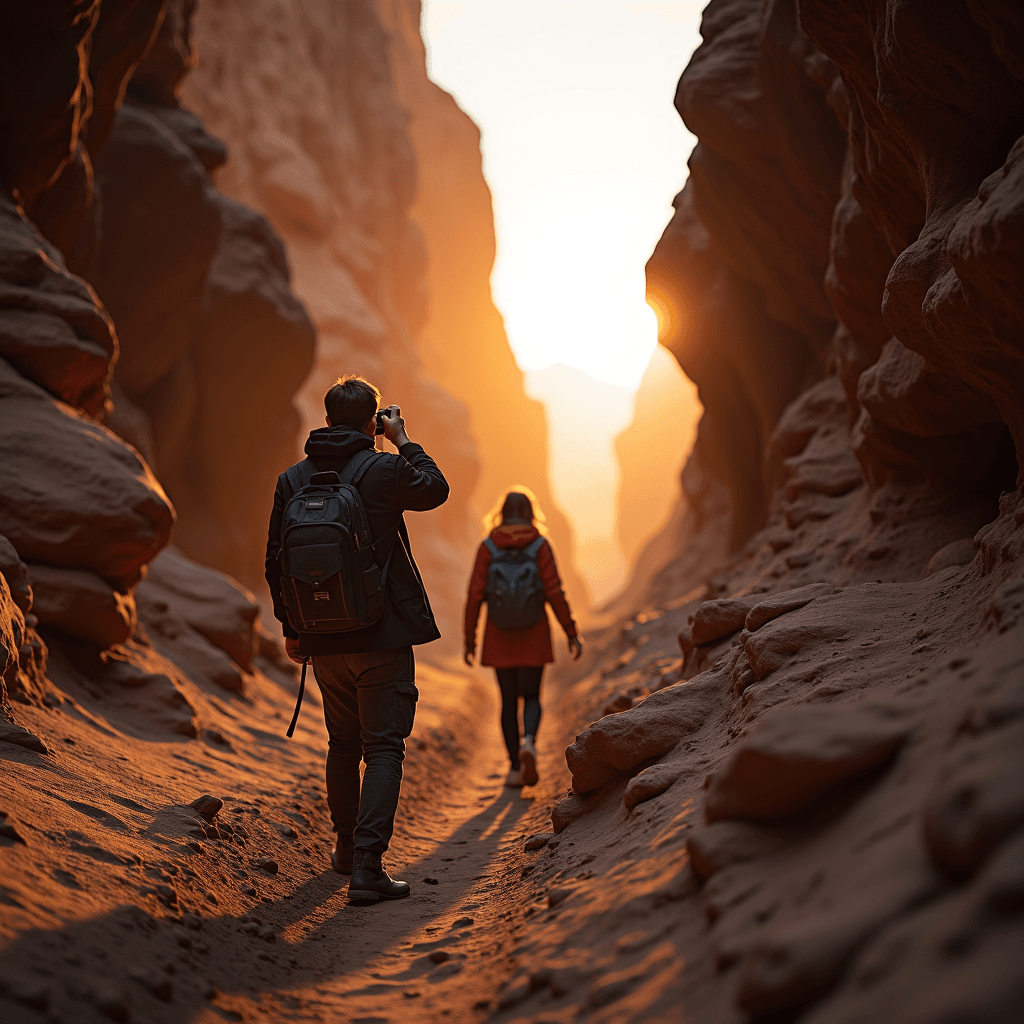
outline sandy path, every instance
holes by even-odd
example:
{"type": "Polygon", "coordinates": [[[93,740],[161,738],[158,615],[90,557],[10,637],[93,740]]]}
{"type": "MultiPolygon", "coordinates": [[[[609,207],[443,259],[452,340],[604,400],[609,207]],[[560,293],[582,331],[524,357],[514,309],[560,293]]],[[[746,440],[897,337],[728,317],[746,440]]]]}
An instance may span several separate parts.
{"type": "MultiPolygon", "coordinates": [[[[277,735],[289,709],[289,692],[266,682],[247,708],[213,699],[205,711],[231,710],[219,724],[239,740],[230,756],[211,743],[158,743],[111,732],[103,722],[117,710],[107,698],[52,711],[33,711],[34,726],[58,752],[45,758],[22,750],[1,750],[13,785],[4,802],[28,843],[4,845],[0,953],[0,1018],[7,1024],[82,1024],[113,1019],[172,1024],[211,1024],[220,1020],[359,1021],[485,1020],[497,1007],[500,988],[517,969],[515,948],[526,902],[534,898],[522,838],[549,827],[548,812],[565,780],[561,722],[549,711],[541,735],[541,785],[525,792],[503,787],[507,761],[498,726],[497,690],[490,675],[419,667],[421,698],[388,868],[414,887],[409,900],[366,906],[347,903],[347,879],[326,866],[332,836],[323,799],[323,725],[315,688],[294,742],[277,735]],[[203,791],[221,795],[226,803],[214,823],[234,823],[235,835],[216,838],[162,827],[169,814],[203,791]],[[258,868],[259,859],[269,855],[281,866],[274,875],[258,868]]],[[[555,708],[558,685],[551,684],[548,706],[555,708]]]]}

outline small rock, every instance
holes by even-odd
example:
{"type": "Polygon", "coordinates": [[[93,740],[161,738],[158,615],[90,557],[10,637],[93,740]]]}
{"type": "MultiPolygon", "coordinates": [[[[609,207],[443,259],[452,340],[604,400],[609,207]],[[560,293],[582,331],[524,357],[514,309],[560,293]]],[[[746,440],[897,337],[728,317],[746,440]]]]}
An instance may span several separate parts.
{"type": "Polygon", "coordinates": [[[467,916],[458,919],[452,923],[451,928],[453,930],[459,928],[469,927],[474,924],[474,919],[467,916]]]}
{"type": "Polygon", "coordinates": [[[9,995],[17,1002],[34,1009],[43,1010],[47,1009],[50,999],[48,991],[39,983],[31,981],[13,982],[8,989],[9,995]]]}
{"type": "Polygon", "coordinates": [[[549,908],[553,908],[559,905],[574,892],[573,888],[565,886],[552,888],[548,893],[547,898],[547,903],[549,908]]]}
{"type": "Polygon", "coordinates": [[[426,877],[422,880],[425,884],[434,885],[439,885],[438,879],[430,877],[426,877]]]}
{"type": "Polygon", "coordinates": [[[267,942],[276,942],[276,934],[271,926],[265,926],[258,930],[258,937],[267,942]]]}
{"type": "Polygon", "coordinates": [[[0,811],[0,837],[19,843],[23,845],[27,845],[25,841],[14,826],[7,821],[3,820],[6,816],[0,811]]]}
{"type": "Polygon", "coordinates": [[[278,874],[279,869],[279,865],[273,858],[267,857],[262,857],[255,862],[256,867],[272,875],[278,874]]]}
{"type": "Polygon", "coordinates": [[[541,833],[535,834],[528,839],[524,846],[524,850],[528,852],[539,850],[544,848],[553,839],[555,834],[550,832],[541,833]]]}
{"type": "Polygon", "coordinates": [[[164,1002],[170,1002],[173,994],[173,983],[166,975],[151,967],[139,966],[128,969],[128,976],[139,983],[153,995],[164,1002]]]}
{"type": "Polygon", "coordinates": [[[272,826],[283,838],[293,839],[297,838],[298,834],[296,830],[291,826],[284,823],[277,822],[273,822],[272,826]]]}
{"type": "Polygon", "coordinates": [[[404,991],[403,994],[404,998],[408,999],[412,999],[420,997],[421,993],[418,991],[404,991]]]}
{"type": "Polygon", "coordinates": [[[446,962],[451,959],[451,954],[444,950],[439,949],[431,952],[428,956],[429,960],[436,964],[441,964],[446,962]]]}
{"type": "Polygon", "coordinates": [[[213,1000],[219,992],[211,982],[205,982],[200,989],[200,994],[207,1000],[213,1000]]]}
{"type": "Polygon", "coordinates": [[[48,749],[43,741],[39,737],[15,723],[0,722],[0,740],[18,745],[42,754],[48,753],[48,749]]]}
{"type": "Polygon", "coordinates": [[[126,1023],[130,1017],[130,1009],[127,993],[121,990],[106,987],[98,990],[94,1000],[96,1008],[103,1014],[113,1020],[126,1023]]]}
{"type": "Polygon", "coordinates": [[[154,887],[154,891],[161,903],[169,907],[177,905],[178,899],[176,891],[172,886],[165,884],[159,884],[154,887]]]}
{"type": "Polygon", "coordinates": [[[241,892],[245,895],[252,897],[259,895],[256,889],[252,884],[245,884],[241,886],[241,892]]]}
{"type": "Polygon", "coordinates": [[[191,930],[200,930],[202,922],[200,917],[193,913],[185,913],[183,916],[183,923],[185,927],[191,930]]]}
{"type": "Polygon", "coordinates": [[[204,795],[190,802],[189,806],[196,810],[207,822],[213,822],[214,818],[223,807],[223,801],[210,795],[204,795]]]}

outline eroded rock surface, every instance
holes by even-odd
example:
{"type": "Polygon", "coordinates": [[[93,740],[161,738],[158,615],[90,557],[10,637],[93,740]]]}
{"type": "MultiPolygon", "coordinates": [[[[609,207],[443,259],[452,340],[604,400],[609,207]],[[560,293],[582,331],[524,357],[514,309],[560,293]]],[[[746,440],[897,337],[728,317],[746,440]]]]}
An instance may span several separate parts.
{"type": "MultiPolygon", "coordinates": [[[[648,293],[667,345],[697,385],[704,410],[675,522],[656,542],[675,551],[621,628],[608,633],[573,697],[607,709],[565,752],[574,790],[551,814],[561,839],[594,850],[590,868],[623,893],[536,929],[520,954],[523,961],[569,955],[599,920],[615,923],[615,935],[593,945],[623,970],[636,933],[663,919],[686,980],[666,981],[630,958],[649,1007],[671,999],[688,1021],[752,1020],[1011,1019],[1024,991],[1016,950],[1024,930],[1018,899],[1024,784],[1020,752],[1024,669],[1024,516],[1021,503],[1022,327],[1020,223],[1024,83],[1019,16],[997,0],[927,7],[888,2],[716,0],[703,13],[703,41],[678,85],[677,108],[699,139],[673,218],[648,266],[648,293]],[[673,902],[672,914],[657,918],[657,899],[673,902]]],[[[532,995],[518,1006],[529,1017],[557,1005],[532,995]]],[[[618,1019],[643,1021],[645,1012],[622,997],[618,1019]]]]}

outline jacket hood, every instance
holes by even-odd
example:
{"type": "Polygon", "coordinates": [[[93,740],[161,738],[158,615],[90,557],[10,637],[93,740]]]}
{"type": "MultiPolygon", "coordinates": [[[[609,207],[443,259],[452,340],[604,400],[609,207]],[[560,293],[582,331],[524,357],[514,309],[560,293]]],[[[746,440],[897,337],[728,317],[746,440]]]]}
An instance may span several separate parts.
{"type": "Polygon", "coordinates": [[[536,526],[529,524],[502,524],[492,530],[489,537],[498,549],[526,547],[540,535],[536,526]]]}
{"type": "Polygon", "coordinates": [[[345,459],[362,450],[368,450],[375,447],[375,440],[363,433],[344,426],[332,426],[312,430],[304,447],[305,454],[315,461],[319,458],[330,459],[345,459]]]}

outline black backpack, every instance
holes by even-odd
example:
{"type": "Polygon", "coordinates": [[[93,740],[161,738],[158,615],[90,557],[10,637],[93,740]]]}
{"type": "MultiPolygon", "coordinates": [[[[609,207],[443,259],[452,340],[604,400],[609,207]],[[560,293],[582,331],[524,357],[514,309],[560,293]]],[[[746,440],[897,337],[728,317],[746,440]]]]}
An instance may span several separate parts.
{"type": "Polygon", "coordinates": [[[491,554],[485,593],[488,609],[488,621],[503,630],[525,630],[533,627],[544,616],[545,592],[537,561],[537,554],[544,541],[544,537],[538,537],[526,547],[500,549],[488,538],[484,542],[491,554]]]}
{"type": "Polygon", "coordinates": [[[342,472],[319,472],[309,458],[288,470],[286,476],[294,491],[286,505],[282,519],[280,559],[282,596],[290,625],[300,633],[346,632],[371,626],[379,620],[385,607],[385,583],[389,564],[378,567],[365,510],[358,488],[359,482],[381,452],[366,449],[355,454],[342,472]]]}

